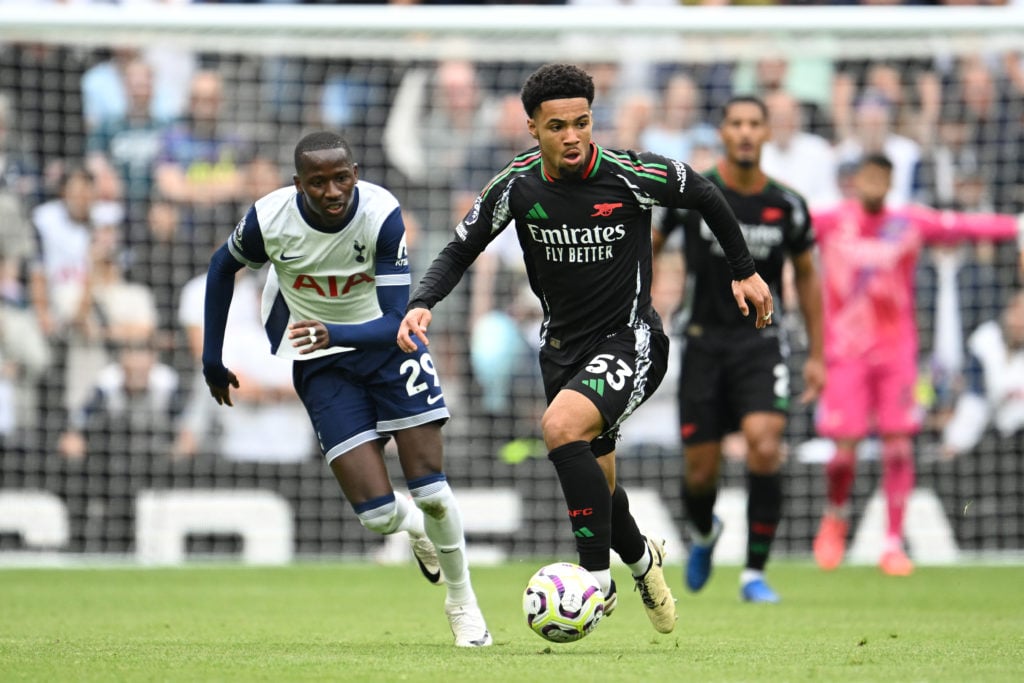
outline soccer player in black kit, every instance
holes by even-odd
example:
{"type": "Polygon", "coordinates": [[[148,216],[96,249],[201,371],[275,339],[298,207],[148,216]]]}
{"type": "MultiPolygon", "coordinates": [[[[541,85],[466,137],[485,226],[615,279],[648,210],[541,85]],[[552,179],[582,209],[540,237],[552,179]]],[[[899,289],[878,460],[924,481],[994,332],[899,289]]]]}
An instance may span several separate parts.
{"type": "Polygon", "coordinates": [[[548,406],[542,418],[542,432],[564,494],[581,565],[595,575],[606,597],[605,614],[614,610],[617,598],[609,567],[609,549],[614,549],[630,569],[654,629],[664,634],[673,631],[676,619],[675,601],[663,575],[664,542],[642,536],[629,510],[626,493],[615,481],[614,449],[619,425],[656,389],[667,369],[668,340],[649,297],[652,274],[651,209],[658,205],[698,209],[704,213],[728,256],[736,304],[747,314],[750,301],[758,311],[755,326],[760,329],[771,322],[772,300],[768,286],[757,274],[737,223],[717,188],[683,163],[656,155],[605,149],[591,140],[593,82],[587,73],[572,65],[556,64],[543,66],[528,78],[521,92],[529,132],[540,145],[514,158],[480,193],[473,207],[455,228],[455,236],[429,267],[412,296],[398,334],[399,347],[414,351],[413,336],[425,343],[431,308],[451,292],[472,262],[496,236],[514,220],[531,287],[543,307],[540,360],[548,406]]]}
{"type": "MultiPolygon", "coordinates": [[[[713,550],[722,530],[722,523],[713,513],[718,487],[722,437],[740,428],[747,444],[748,534],[746,566],[741,575],[740,597],[747,602],[778,603],[779,597],[764,579],[763,571],[782,511],[783,494],[781,485],[782,441],[789,401],[788,346],[780,325],[751,331],[721,291],[732,277],[730,263],[699,213],[670,210],[654,234],[655,251],[659,251],[667,235],[678,227],[683,228],[688,282],[693,284],[692,310],[685,329],[685,343],[678,391],[681,436],[684,444],[685,471],[682,494],[690,526],[691,546],[685,574],[687,589],[699,592],[711,575],[713,550]]],[[[725,157],[704,176],[720,188],[740,223],[758,272],[765,278],[777,298],[781,291],[784,261],[789,257],[794,265],[796,290],[808,337],[809,353],[803,371],[804,391],[800,399],[806,403],[817,397],[824,383],[822,299],[814,257],[814,238],[806,204],[800,195],[767,176],[759,169],[761,149],[770,136],[766,105],[758,98],[738,95],[724,105],[719,130],[725,157]]]]}

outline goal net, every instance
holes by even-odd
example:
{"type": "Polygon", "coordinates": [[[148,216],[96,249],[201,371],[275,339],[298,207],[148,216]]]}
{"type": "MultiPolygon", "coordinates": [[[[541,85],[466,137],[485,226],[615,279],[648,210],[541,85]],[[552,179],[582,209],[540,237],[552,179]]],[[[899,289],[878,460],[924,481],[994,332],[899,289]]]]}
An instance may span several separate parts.
{"type": "MultiPolygon", "coordinates": [[[[402,559],[408,547],[367,533],[343,500],[291,385],[290,369],[271,357],[259,320],[259,292],[267,271],[244,273],[236,285],[224,359],[243,381],[233,409],[216,406],[200,375],[203,278],[208,260],[256,198],[291,181],[293,147],[302,134],[323,128],[341,131],[352,145],[361,178],[390,188],[403,204],[415,283],[482,187],[514,154],[531,146],[517,92],[526,76],[543,62],[570,61],[584,65],[596,79],[595,138],[607,147],[651,149],[706,169],[719,151],[714,127],[718,108],[733,93],[762,94],[771,108],[775,137],[765,152],[765,168],[820,209],[848,193],[851,166],[867,151],[883,150],[896,164],[892,203],[918,202],[954,211],[1024,212],[1024,12],[1009,8],[467,7],[200,5],[14,7],[0,4],[0,313],[0,558],[129,554],[147,563],[237,554],[269,563],[313,555],[402,559]]],[[[1003,314],[1019,284],[1017,245],[998,241],[925,246],[917,271],[920,339],[918,395],[925,427],[914,442],[919,478],[906,523],[911,554],[924,563],[1018,554],[1024,549],[1021,359],[1007,360],[1003,393],[960,400],[975,387],[972,332],[1003,314]]],[[[499,238],[435,312],[431,349],[453,417],[445,428],[446,469],[463,507],[471,550],[479,558],[573,555],[560,489],[538,433],[544,402],[536,362],[539,308],[526,286],[518,244],[499,238]]],[[[642,527],[678,545],[685,535],[679,490],[682,467],[675,402],[684,281],[678,244],[657,260],[655,303],[673,331],[673,363],[659,392],[625,423],[617,469],[642,527]]],[[[786,434],[785,515],[774,550],[778,556],[807,557],[824,503],[823,466],[832,446],[814,435],[813,407],[794,403],[786,434]]],[[[873,561],[885,526],[876,441],[863,443],[854,499],[853,560],[873,561]]],[[[725,561],[741,561],[745,543],[744,444],[729,439],[718,508],[730,531],[720,550],[725,561]]],[[[789,290],[780,323],[790,341],[791,392],[799,395],[806,344],[799,310],[789,290]]],[[[397,484],[404,482],[391,444],[387,463],[397,484]]]]}

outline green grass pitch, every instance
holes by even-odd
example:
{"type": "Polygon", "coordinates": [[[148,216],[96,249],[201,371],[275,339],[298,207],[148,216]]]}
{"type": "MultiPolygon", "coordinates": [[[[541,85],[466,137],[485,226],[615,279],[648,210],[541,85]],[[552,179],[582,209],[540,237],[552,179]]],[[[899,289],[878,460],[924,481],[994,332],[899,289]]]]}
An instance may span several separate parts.
{"type": "Polygon", "coordinates": [[[769,575],[784,601],[778,606],[741,605],[737,596],[738,569],[720,568],[699,597],[684,592],[679,566],[667,568],[681,615],[675,633],[660,636],[652,630],[623,567],[612,568],[620,588],[619,609],[584,640],[569,645],[549,645],[529,630],[521,614],[521,590],[541,560],[474,569],[476,589],[496,643],[490,648],[466,651],[454,648],[442,607],[444,590],[426,585],[413,566],[385,567],[357,564],[300,564],[282,569],[209,566],[181,569],[0,569],[0,681],[534,681],[608,681],[613,682],[726,681],[1024,681],[1024,567],[921,568],[911,578],[888,578],[869,567],[844,568],[827,575],[806,563],[775,562],[769,575]]]}

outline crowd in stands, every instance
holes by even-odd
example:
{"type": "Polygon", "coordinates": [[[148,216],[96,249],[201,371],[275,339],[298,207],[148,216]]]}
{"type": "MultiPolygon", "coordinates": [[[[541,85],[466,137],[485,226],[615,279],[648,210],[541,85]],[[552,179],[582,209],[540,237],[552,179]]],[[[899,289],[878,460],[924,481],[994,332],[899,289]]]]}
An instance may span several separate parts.
{"type": "MultiPolygon", "coordinates": [[[[530,146],[516,87],[536,63],[492,65],[459,60],[415,64],[302,57],[213,56],[160,48],[111,50],[14,43],[0,45],[0,331],[0,439],[30,441],[70,459],[145,443],[149,453],[186,459],[204,451],[235,459],[291,461],[315,457],[315,440],[273,438],[309,431],[290,384],[290,371],[264,353],[257,275],[240,275],[231,321],[238,349],[225,348],[225,361],[239,374],[243,389],[229,420],[215,407],[198,372],[203,278],[208,260],[255,198],[291,181],[290,150],[300,133],[327,126],[349,137],[363,178],[388,186],[404,201],[415,279],[496,169],[530,146]]],[[[706,169],[718,154],[716,109],[733,93],[759,94],[769,104],[774,136],[762,159],[765,171],[803,193],[812,207],[827,207],[848,194],[849,171],[863,154],[882,152],[895,164],[891,205],[913,202],[963,211],[1024,213],[1024,52],[892,61],[764,58],[753,63],[647,64],[639,68],[610,62],[585,64],[601,91],[595,103],[595,140],[608,147],[652,150],[706,169]]],[[[953,452],[969,450],[978,436],[955,431],[966,415],[989,415],[1000,429],[1024,425],[984,399],[985,360],[977,358],[1002,344],[1017,353],[1021,342],[1015,247],[983,243],[929,247],[921,263],[919,295],[927,401],[953,452]]],[[[436,356],[457,410],[461,393],[485,418],[514,420],[490,430],[498,438],[528,437],[540,406],[512,398],[530,393],[538,311],[522,292],[526,278],[515,245],[496,244],[474,271],[464,299],[439,310],[436,356]]],[[[1018,387],[999,386],[1000,396],[1024,395],[1024,372],[1013,371],[1018,387]]],[[[799,2],[779,4],[954,4],[799,2]]],[[[567,0],[582,6],[615,3],[567,0]]]]}

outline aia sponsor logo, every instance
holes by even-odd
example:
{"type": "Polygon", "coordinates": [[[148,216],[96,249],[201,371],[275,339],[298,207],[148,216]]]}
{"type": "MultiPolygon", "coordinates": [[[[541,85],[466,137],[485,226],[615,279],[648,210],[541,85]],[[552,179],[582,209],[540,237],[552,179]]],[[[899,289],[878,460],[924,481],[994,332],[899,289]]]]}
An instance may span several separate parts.
{"type": "Polygon", "coordinates": [[[624,205],[620,202],[615,203],[602,203],[593,205],[595,213],[591,214],[591,217],[610,217],[615,209],[621,208],[624,205]]]}
{"type": "Polygon", "coordinates": [[[686,439],[692,436],[697,430],[698,426],[694,423],[683,423],[680,430],[682,438],[686,439]]]}
{"type": "Polygon", "coordinates": [[[365,273],[359,273],[348,276],[328,276],[316,277],[312,275],[304,274],[297,276],[292,286],[294,290],[305,290],[316,293],[319,297],[337,297],[347,295],[356,287],[365,283],[373,283],[375,278],[365,273]]]}
{"type": "Polygon", "coordinates": [[[774,222],[783,219],[783,210],[778,207],[763,207],[761,219],[764,222],[774,222]]]}

